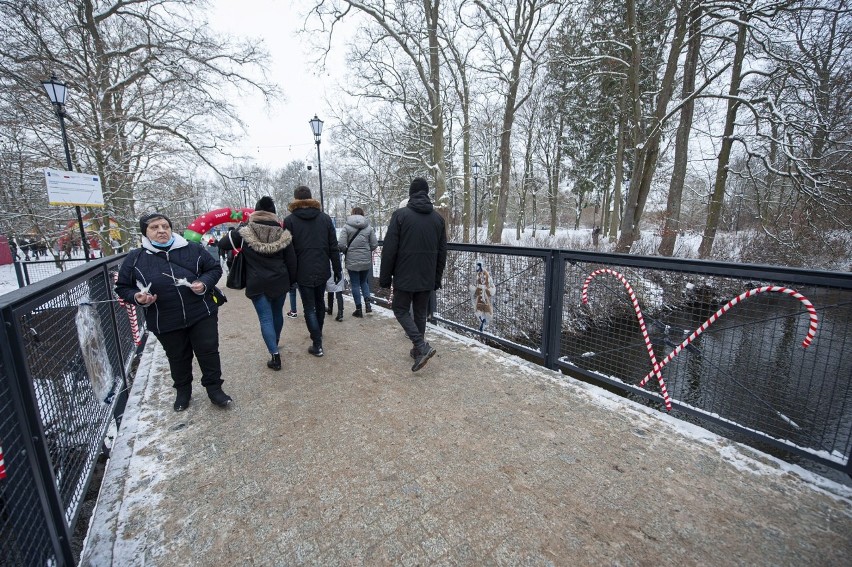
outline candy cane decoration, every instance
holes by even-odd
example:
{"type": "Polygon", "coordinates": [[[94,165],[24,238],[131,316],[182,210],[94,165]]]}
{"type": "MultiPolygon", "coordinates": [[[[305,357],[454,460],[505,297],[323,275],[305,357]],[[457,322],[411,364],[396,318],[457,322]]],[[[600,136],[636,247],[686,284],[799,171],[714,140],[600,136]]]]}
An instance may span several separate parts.
{"type": "Polygon", "coordinates": [[[604,273],[610,274],[620,280],[627,290],[639,323],[642,334],[653,369],[643,380],[640,384],[640,387],[644,385],[651,374],[656,374],[663,398],[667,411],[671,411],[672,404],[666,385],[661,373],[662,365],[659,364],[656,358],[651,341],[648,334],[642,311],[634,291],[631,285],[621,273],[607,268],[594,271],[587,278],[582,287],[582,304],[588,304],[588,287],[592,279],[598,275],[604,273]]]}
{"type": "MultiPolygon", "coordinates": [[[[131,304],[126,303],[123,299],[119,298],[118,301],[119,305],[124,306],[128,315],[135,346],[140,346],[142,342],[139,326],[136,306],[131,304]]],[[[114,275],[114,282],[117,282],[118,274],[117,271],[114,275]]]]}
{"type": "MultiPolygon", "coordinates": [[[[808,331],[802,343],[803,348],[809,347],[815,336],[818,325],[818,316],[812,303],[805,297],[795,290],[786,287],[776,286],[765,286],[749,290],[734,298],[724,305],[661,361],[660,369],[668,363],[718,319],[735,305],[747,298],[765,292],[772,292],[788,294],[802,302],[808,312],[810,320],[808,331]]],[[[652,373],[647,373],[640,383],[640,387],[650,379],[652,373]]]]}

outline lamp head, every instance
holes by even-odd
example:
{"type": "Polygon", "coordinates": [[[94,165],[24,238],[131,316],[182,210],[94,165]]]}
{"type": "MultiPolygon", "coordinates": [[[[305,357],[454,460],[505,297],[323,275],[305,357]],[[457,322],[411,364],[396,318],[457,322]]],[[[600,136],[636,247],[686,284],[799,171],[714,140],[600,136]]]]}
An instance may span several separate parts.
{"type": "Polygon", "coordinates": [[[61,106],[65,104],[67,90],[66,85],[58,80],[55,74],[52,74],[51,79],[47,81],[42,81],[42,84],[50,99],[52,104],[61,106]]]}
{"type": "Polygon", "coordinates": [[[476,162],[475,162],[472,167],[472,171],[474,178],[478,178],[478,177],[480,173],[480,165],[476,162]]]}
{"type": "Polygon", "coordinates": [[[323,125],[323,121],[321,120],[315,115],[309,122],[315,139],[315,143],[319,144],[320,142],[322,129],[323,125]]]}

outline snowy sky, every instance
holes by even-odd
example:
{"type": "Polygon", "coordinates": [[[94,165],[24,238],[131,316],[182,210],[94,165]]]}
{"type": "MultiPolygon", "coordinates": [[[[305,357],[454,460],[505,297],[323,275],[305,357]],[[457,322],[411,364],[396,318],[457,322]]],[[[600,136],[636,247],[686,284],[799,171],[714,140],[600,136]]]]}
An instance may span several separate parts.
{"type": "Polygon", "coordinates": [[[345,75],[345,33],[341,34],[340,40],[327,59],[327,67],[319,68],[315,62],[318,50],[309,45],[307,38],[297,37],[296,33],[303,23],[299,15],[304,12],[308,0],[214,0],[208,21],[214,30],[244,38],[261,39],[270,55],[269,79],[281,86],[285,99],[269,108],[260,96],[238,96],[238,109],[248,128],[248,136],[243,145],[232,149],[251,157],[246,166],[282,167],[293,160],[305,160],[312,164],[317,155],[309,120],[315,115],[324,120],[321,149],[333,147],[333,126],[325,101],[335,83],[345,75]]]}

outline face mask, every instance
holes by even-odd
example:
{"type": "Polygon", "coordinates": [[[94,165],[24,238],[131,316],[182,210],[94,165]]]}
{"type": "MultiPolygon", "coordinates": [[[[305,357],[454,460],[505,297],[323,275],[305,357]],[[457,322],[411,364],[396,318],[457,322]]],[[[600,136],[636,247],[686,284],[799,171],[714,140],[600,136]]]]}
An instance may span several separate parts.
{"type": "Polygon", "coordinates": [[[151,240],[151,244],[156,247],[164,249],[168,248],[174,243],[175,239],[174,233],[169,240],[165,243],[159,243],[151,240]]]}

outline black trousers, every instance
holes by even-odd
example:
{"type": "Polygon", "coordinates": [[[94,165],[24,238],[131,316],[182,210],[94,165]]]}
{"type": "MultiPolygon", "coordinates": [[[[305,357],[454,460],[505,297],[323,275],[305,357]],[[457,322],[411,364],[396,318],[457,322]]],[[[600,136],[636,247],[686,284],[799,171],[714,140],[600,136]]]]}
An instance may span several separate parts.
{"type": "Polygon", "coordinates": [[[200,320],[192,326],[156,335],[167,356],[175,389],[190,386],[193,380],[192,360],[194,355],[201,370],[201,384],[206,388],[219,388],[223,382],[220,357],[218,347],[218,315],[214,314],[200,320]]]}
{"type": "Polygon", "coordinates": [[[394,289],[392,301],[392,308],[395,316],[406,334],[418,351],[425,352],[427,344],[425,340],[425,334],[429,300],[431,291],[410,292],[394,289]],[[413,305],[413,316],[411,311],[413,305]]]}

